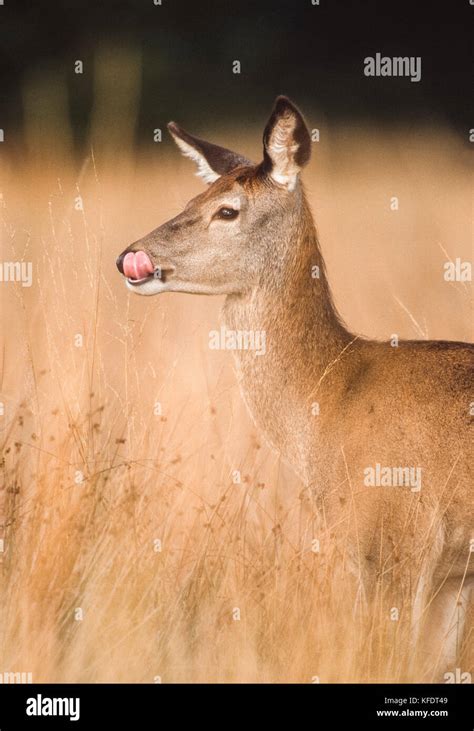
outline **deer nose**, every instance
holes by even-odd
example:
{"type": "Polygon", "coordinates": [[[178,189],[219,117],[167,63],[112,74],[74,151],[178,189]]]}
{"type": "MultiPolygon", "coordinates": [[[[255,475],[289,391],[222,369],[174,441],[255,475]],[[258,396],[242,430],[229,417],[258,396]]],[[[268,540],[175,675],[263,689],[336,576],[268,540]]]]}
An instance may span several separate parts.
{"type": "Polygon", "coordinates": [[[127,252],[123,252],[116,260],[116,264],[117,268],[121,274],[124,274],[123,265],[123,261],[125,257],[127,252]]]}
{"type": "Polygon", "coordinates": [[[142,250],[136,251],[126,251],[121,255],[117,261],[117,267],[122,274],[129,279],[134,280],[138,280],[146,278],[154,273],[155,268],[150,258],[146,252],[142,250]]]}

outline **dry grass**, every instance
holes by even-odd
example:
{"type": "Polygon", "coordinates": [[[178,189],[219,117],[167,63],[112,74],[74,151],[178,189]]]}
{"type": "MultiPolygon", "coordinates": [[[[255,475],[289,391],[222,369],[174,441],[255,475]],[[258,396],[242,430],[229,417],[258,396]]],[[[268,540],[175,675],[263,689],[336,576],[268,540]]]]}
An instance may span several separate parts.
{"type": "MultiPolygon", "coordinates": [[[[34,287],[1,284],[4,343],[1,391],[5,412],[1,419],[3,538],[0,614],[0,670],[31,671],[35,681],[176,681],[310,681],[317,675],[323,682],[415,680],[403,619],[393,623],[375,607],[364,608],[355,588],[334,575],[331,552],[312,553],[312,517],[302,499],[302,485],[261,441],[243,407],[232,372],[231,355],[207,349],[208,332],[216,326],[222,300],[173,295],[139,299],[126,291],[114,267],[115,256],[131,241],[173,215],[202,185],[191,176],[191,165],[158,145],[143,162],[128,155],[89,157],[79,173],[61,156],[47,163],[33,155],[21,169],[3,168],[2,259],[33,261],[34,287]],[[76,195],[83,197],[84,211],[74,209],[76,195]],[[232,482],[233,470],[241,471],[241,484],[232,482]]],[[[426,130],[393,135],[333,129],[327,142],[315,146],[315,158],[305,177],[339,309],[354,331],[386,339],[391,336],[472,339],[468,285],[446,283],[442,277],[445,257],[470,259],[469,180],[463,150],[451,137],[426,130]],[[400,211],[390,211],[390,196],[399,196],[400,211]]],[[[258,155],[257,138],[243,150],[258,155]]]]}

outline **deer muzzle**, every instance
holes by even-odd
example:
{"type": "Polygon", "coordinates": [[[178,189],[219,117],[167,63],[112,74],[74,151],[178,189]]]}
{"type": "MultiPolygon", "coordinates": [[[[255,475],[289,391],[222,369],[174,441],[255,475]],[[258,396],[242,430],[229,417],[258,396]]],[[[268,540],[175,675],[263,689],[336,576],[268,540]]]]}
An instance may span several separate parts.
{"type": "Polygon", "coordinates": [[[136,252],[128,252],[124,257],[121,263],[121,268],[117,262],[119,270],[121,269],[124,276],[131,280],[142,280],[153,274],[155,269],[148,255],[143,251],[138,251],[136,252]]]}

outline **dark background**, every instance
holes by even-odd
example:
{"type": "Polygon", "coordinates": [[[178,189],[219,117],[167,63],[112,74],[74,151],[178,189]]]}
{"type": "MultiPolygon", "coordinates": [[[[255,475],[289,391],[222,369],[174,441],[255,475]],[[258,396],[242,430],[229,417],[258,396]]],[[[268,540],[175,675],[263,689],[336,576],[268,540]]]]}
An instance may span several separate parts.
{"type": "Polygon", "coordinates": [[[84,140],[93,99],[92,69],[95,51],[104,43],[131,45],[142,53],[142,83],[135,140],[148,140],[157,119],[204,120],[217,116],[243,120],[266,116],[274,97],[281,92],[290,95],[301,107],[323,109],[328,121],[385,124],[428,122],[448,126],[465,139],[472,122],[469,105],[472,70],[470,50],[471,25],[474,9],[467,0],[457,0],[446,3],[367,0],[353,1],[320,0],[320,6],[313,6],[310,0],[266,0],[258,3],[241,0],[162,0],[162,6],[155,6],[152,0],[115,0],[92,2],[80,0],[36,1],[27,5],[8,0],[0,8],[0,126],[21,131],[23,109],[21,92],[24,75],[43,68],[62,71],[67,80],[75,146],[84,140]],[[363,73],[363,59],[378,52],[388,56],[422,56],[422,80],[415,84],[408,78],[366,78],[363,73]],[[74,60],[84,60],[84,75],[74,75],[74,60]],[[231,73],[234,58],[242,62],[241,76],[231,73]]]}

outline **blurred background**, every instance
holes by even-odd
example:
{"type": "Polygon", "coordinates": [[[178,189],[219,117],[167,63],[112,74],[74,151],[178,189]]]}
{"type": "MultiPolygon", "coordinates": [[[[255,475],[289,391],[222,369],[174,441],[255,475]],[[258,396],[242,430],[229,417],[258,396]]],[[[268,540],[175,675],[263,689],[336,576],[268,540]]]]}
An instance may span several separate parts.
{"type": "MultiPolygon", "coordinates": [[[[381,3],[374,0],[333,2],[326,0],[264,0],[260,2],[220,0],[110,0],[101,4],[76,0],[49,2],[42,0],[29,4],[6,1],[1,8],[0,40],[1,118],[8,143],[17,142],[20,155],[30,142],[24,124],[35,108],[38,126],[50,119],[66,117],[71,120],[71,137],[67,142],[79,153],[87,143],[92,116],[98,113],[97,105],[108,105],[118,125],[126,102],[133,107],[132,140],[137,144],[151,145],[152,130],[174,117],[198,127],[213,124],[251,124],[265,114],[277,93],[292,95],[309,115],[318,117],[319,124],[391,124],[428,122],[434,125],[447,125],[466,142],[466,129],[471,123],[468,98],[471,70],[468,31],[473,9],[467,0],[455,3],[398,1],[381,3]],[[388,56],[422,56],[422,80],[416,84],[405,78],[368,78],[363,75],[363,59],[378,52],[388,56]],[[241,74],[232,74],[232,61],[240,60],[241,74]],[[75,60],[83,61],[83,74],[75,74],[75,60]]],[[[113,135],[115,125],[111,123],[103,135],[113,135]]]]}
{"type": "MultiPolygon", "coordinates": [[[[208,331],[218,328],[222,299],[175,295],[136,297],[125,289],[114,260],[126,246],[177,213],[204,186],[165,132],[171,118],[192,132],[260,160],[262,133],[276,94],[289,94],[320,134],[303,177],[318,228],[336,304],[351,330],[369,336],[473,340],[472,283],[445,280],[445,264],[472,260],[468,25],[474,9],[467,0],[458,3],[402,2],[221,1],[37,2],[25,5],[7,0],[0,7],[0,230],[1,260],[33,263],[33,284],[0,283],[0,541],[0,671],[32,672],[35,681],[229,681],[352,682],[432,679],[413,659],[405,630],[376,613],[361,614],[355,591],[334,578],[331,552],[312,553],[313,515],[302,485],[263,441],[242,404],[229,353],[208,350],[208,331]],[[422,79],[363,76],[363,59],[378,52],[388,56],[421,56],[422,79]]],[[[465,650],[462,669],[470,669],[465,650]]]]}

